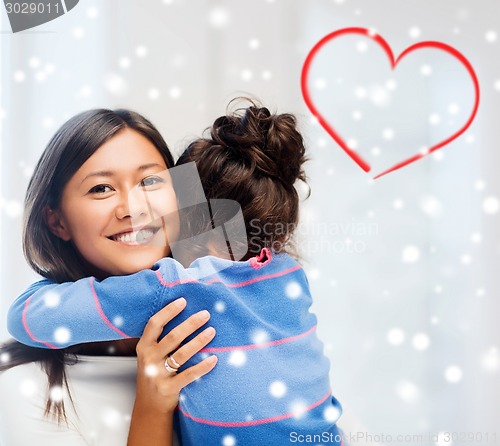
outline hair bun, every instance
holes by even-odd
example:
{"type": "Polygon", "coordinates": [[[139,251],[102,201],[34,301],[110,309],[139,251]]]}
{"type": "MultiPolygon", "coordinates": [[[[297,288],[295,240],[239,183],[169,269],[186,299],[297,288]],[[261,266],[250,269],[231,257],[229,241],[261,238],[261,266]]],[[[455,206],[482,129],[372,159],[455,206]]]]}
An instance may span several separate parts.
{"type": "Polygon", "coordinates": [[[252,106],[237,110],[232,114],[218,118],[214,123],[210,134],[216,144],[229,149],[251,169],[253,173],[263,176],[268,176],[279,180],[288,185],[293,185],[297,179],[305,180],[305,175],[302,169],[302,164],[306,161],[305,154],[305,149],[302,137],[296,128],[296,118],[290,114],[272,114],[266,107],[259,107],[252,102],[252,106]]]}

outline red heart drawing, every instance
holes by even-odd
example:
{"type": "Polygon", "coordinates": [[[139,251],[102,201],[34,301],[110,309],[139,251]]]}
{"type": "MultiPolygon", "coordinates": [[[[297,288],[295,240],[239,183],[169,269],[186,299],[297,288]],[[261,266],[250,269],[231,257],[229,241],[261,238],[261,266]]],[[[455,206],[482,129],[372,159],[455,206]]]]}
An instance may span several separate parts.
{"type": "Polygon", "coordinates": [[[333,127],[325,120],[312,101],[308,85],[308,74],[313,60],[322,47],[337,37],[345,35],[360,34],[370,38],[382,47],[389,59],[393,70],[404,57],[413,51],[424,48],[432,48],[441,50],[457,59],[466,69],[470,76],[474,86],[475,99],[473,109],[466,123],[457,131],[449,137],[429,148],[425,154],[420,152],[388,168],[374,177],[376,179],[410,164],[419,159],[443,147],[463,134],[473,121],[478,109],[480,96],[479,83],[473,67],[464,55],[451,46],[440,42],[432,41],[419,42],[405,49],[396,59],[389,45],[380,35],[368,29],[352,27],[338,30],[331,33],[322,38],[310,51],[304,63],[301,76],[301,89],[306,104],[321,125],[328,133],[355,162],[366,172],[371,171],[371,166],[357,153],[350,149],[345,141],[333,127]]]}

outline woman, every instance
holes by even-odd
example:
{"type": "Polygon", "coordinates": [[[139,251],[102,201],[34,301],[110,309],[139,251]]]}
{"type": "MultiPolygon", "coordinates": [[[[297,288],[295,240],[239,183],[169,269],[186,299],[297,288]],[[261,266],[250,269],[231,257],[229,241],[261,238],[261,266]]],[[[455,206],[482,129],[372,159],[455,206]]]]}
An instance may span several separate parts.
{"type": "MultiPolygon", "coordinates": [[[[23,240],[25,256],[31,267],[42,276],[59,282],[72,281],[91,275],[102,279],[111,275],[126,274],[149,268],[160,258],[169,255],[168,227],[158,233],[155,243],[134,245],[118,244],[108,238],[110,231],[119,232],[131,227],[131,219],[144,214],[150,221],[151,215],[164,215],[176,209],[175,196],[171,187],[151,180],[174,164],[166,143],[156,129],[144,117],[126,110],[92,110],[77,115],[63,125],[48,144],[36,167],[26,195],[23,240]],[[144,190],[153,192],[155,200],[147,202],[147,211],[129,208],[130,193],[138,195],[144,190]],[[95,178],[105,179],[114,186],[92,186],[95,178]],[[102,200],[102,194],[112,190],[113,200],[102,200]],[[76,191],[69,201],[65,192],[69,190],[76,191]],[[117,153],[120,159],[120,172],[116,167],[117,153]],[[76,203],[79,208],[84,212],[72,212],[76,203]]],[[[171,444],[173,413],[180,389],[210,371],[216,365],[213,356],[176,375],[168,373],[163,366],[167,354],[178,348],[182,341],[209,320],[208,312],[194,315],[175,328],[162,341],[156,342],[164,325],[182,311],[186,304],[184,299],[179,299],[152,316],[140,340],[134,339],[102,343],[84,344],[67,349],[54,351],[26,347],[14,342],[4,345],[1,350],[0,385],[2,395],[0,406],[0,444],[4,446],[34,444],[43,445],[78,445],[91,444],[124,445],[128,438],[129,446],[151,444],[153,440],[165,445],[171,444]],[[152,432],[144,429],[146,417],[149,421],[161,418],[163,429],[152,432]],[[48,379],[48,387],[42,383],[44,371],[48,379]],[[157,398],[145,400],[145,395],[155,394],[157,398]],[[145,368],[144,364],[160,366],[145,368]]],[[[185,356],[190,357],[206,345],[215,335],[213,329],[202,333],[181,347],[185,356]]],[[[45,305],[58,305],[56,295],[45,305]]],[[[63,329],[59,333],[60,337],[72,336],[63,329]]]]}

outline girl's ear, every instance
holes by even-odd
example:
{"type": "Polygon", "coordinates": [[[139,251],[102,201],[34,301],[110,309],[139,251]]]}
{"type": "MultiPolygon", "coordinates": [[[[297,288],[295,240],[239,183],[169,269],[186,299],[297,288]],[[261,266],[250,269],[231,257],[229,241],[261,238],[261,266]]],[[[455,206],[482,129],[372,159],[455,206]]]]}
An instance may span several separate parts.
{"type": "Polygon", "coordinates": [[[71,240],[71,236],[62,219],[59,211],[51,209],[46,205],[44,208],[44,219],[51,232],[58,237],[65,241],[71,240]]]}

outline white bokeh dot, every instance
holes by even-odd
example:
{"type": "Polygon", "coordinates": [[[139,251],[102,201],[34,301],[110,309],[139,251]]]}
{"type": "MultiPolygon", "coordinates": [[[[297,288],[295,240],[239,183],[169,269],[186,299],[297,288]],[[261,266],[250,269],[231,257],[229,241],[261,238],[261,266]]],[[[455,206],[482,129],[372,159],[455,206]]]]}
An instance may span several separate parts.
{"type": "Polygon", "coordinates": [[[447,109],[450,114],[455,115],[459,113],[460,109],[459,105],[455,103],[450,103],[447,109]]]}
{"type": "Polygon", "coordinates": [[[28,63],[30,67],[31,68],[35,68],[39,67],[41,62],[39,58],[35,57],[33,57],[29,59],[28,63]]]}
{"type": "Polygon", "coordinates": [[[10,358],[10,354],[8,352],[4,352],[0,354],[0,363],[4,363],[2,364],[9,362],[11,357],[10,358]]]}
{"type": "Polygon", "coordinates": [[[251,70],[249,69],[245,69],[243,70],[242,70],[240,75],[242,80],[247,82],[253,79],[253,74],[251,70]]]}
{"type": "Polygon", "coordinates": [[[496,197],[492,196],[487,196],[489,197],[484,198],[482,205],[483,205],[483,209],[486,214],[495,214],[498,212],[500,205],[499,201],[496,197]]]}
{"type": "Polygon", "coordinates": [[[324,90],[326,88],[327,84],[326,80],[323,78],[318,78],[314,83],[316,89],[320,90],[324,90]]]}
{"type": "Polygon", "coordinates": [[[367,91],[364,87],[358,86],[360,87],[356,87],[354,91],[354,94],[356,97],[361,99],[366,97],[367,95],[367,91]]]}
{"type": "Polygon", "coordinates": [[[481,360],[481,364],[484,369],[489,372],[497,372],[500,368],[500,358],[498,348],[492,346],[487,352],[483,354],[481,360]]]}
{"type": "Polygon", "coordinates": [[[122,57],[121,59],[120,57],[119,64],[120,68],[126,69],[130,67],[131,63],[131,60],[127,57],[122,57]]]}
{"type": "Polygon", "coordinates": [[[397,210],[399,210],[403,209],[404,205],[404,201],[403,200],[398,198],[393,201],[393,208],[397,210]]]}
{"type": "Polygon", "coordinates": [[[462,264],[467,265],[471,264],[472,258],[469,254],[464,254],[460,256],[460,260],[462,264]]]}
{"type": "Polygon", "coordinates": [[[436,441],[434,441],[434,445],[437,446],[452,446],[454,443],[451,437],[449,432],[439,432],[435,435],[437,435],[436,441]]]}
{"type": "Polygon", "coordinates": [[[294,418],[298,419],[302,418],[305,413],[306,413],[307,407],[306,403],[304,401],[300,400],[296,400],[291,403],[290,408],[290,412],[293,414],[294,418]]]}
{"type": "Polygon", "coordinates": [[[397,86],[397,82],[393,79],[390,79],[386,81],[385,86],[389,91],[393,91],[396,90],[397,86]]]}
{"type": "Polygon", "coordinates": [[[248,44],[250,49],[256,50],[257,49],[260,47],[260,41],[256,38],[252,38],[249,42],[248,44]]]}
{"type": "Polygon", "coordinates": [[[356,49],[357,51],[363,53],[361,52],[366,52],[368,48],[368,46],[367,42],[363,41],[358,41],[356,45],[356,49]]]}
{"type": "Polygon", "coordinates": [[[444,374],[445,378],[449,383],[453,383],[454,384],[460,382],[463,376],[463,374],[462,370],[459,366],[453,365],[446,367],[444,374]]]}
{"type": "Polygon", "coordinates": [[[334,406],[329,406],[324,410],[323,415],[326,421],[330,423],[336,423],[339,419],[341,415],[341,411],[336,407],[334,406]]]}
{"type": "Polygon", "coordinates": [[[87,11],[87,16],[92,19],[96,18],[98,16],[98,12],[97,8],[93,7],[90,7],[87,11]]]}
{"type": "Polygon", "coordinates": [[[127,83],[124,78],[114,73],[110,73],[112,74],[107,75],[104,83],[106,88],[108,92],[114,95],[122,95],[126,93],[128,87],[127,83]]]}
{"type": "Polygon", "coordinates": [[[405,334],[403,330],[400,328],[396,327],[391,329],[390,329],[388,333],[387,334],[387,340],[390,344],[394,346],[398,346],[402,344],[405,340],[405,334]]]}
{"type": "Polygon", "coordinates": [[[402,261],[405,263],[414,263],[418,261],[420,257],[420,252],[419,248],[414,245],[409,245],[405,247],[404,246],[402,253],[402,261]]]}
{"type": "Polygon", "coordinates": [[[482,240],[482,236],[479,232],[476,232],[472,233],[470,238],[473,243],[480,243],[482,240]]]}
{"type": "Polygon", "coordinates": [[[437,113],[432,113],[429,117],[429,123],[432,125],[436,125],[440,123],[441,122],[441,118],[439,114],[437,113]]]}
{"type": "Polygon", "coordinates": [[[60,295],[57,291],[53,290],[49,290],[43,294],[43,298],[45,306],[51,308],[57,307],[60,303],[60,295]]]}
{"type": "Polygon", "coordinates": [[[77,39],[80,39],[84,37],[85,33],[84,29],[80,27],[75,27],[72,32],[74,37],[77,39]]]}
{"type": "Polygon", "coordinates": [[[394,137],[395,133],[393,129],[391,128],[385,128],[382,133],[382,137],[386,140],[392,140],[394,137]]]}
{"type": "Polygon", "coordinates": [[[399,382],[396,386],[396,392],[399,397],[404,401],[408,403],[413,403],[417,401],[419,397],[420,393],[419,388],[412,382],[407,380],[399,382]]]}
{"type": "Polygon", "coordinates": [[[123,326],[124,322],[124,318],[120,315],[118,315],[113,318],[113,325],[117,326],[115,327],[119,327],[123,326]]]}
{"type": "Polygon", "coordinates": [[[62,401],[64,395],[62,386],[52,386],[50,389],[49,396],[51,401],[54,402],[58,402],[62,401]]]}
{"type": "Polygon", "coordinates": [[[440,150],[433,152],[432,155],[433,159],[437,161],[441,161],[444,157],[444,152],[440,150]]]}
{"type": "Polygon", "coordinates": [[[409,29],[409,35],[412,39],[416,39],[416,38],[420,37],[421,33],[420,27],[414,26],[409,29]]]}
{"type": "Polygon", "coordinates": [[[224,302],[222,301],[218,301],[214,303],[214,308],[216,312],[221,313],[225,311],[226,306],[224,302]]]}
{"type": "Polygon", "coordinates": [[[142,58],[146,57],[148,53],[148,49],[146,46],[142,45],[136,47],[135,52],[136,56],[142,58]]]}
{"type": "Polygon", "coordinates": [[[288,298],[292,299],[296,299],[301,296],[303,291],[301,286],[298,282],[292,281],[287,284],[285,288],[285,293],[288,298]]]}
{"type": "Polygon", "coordinates": [[[46,63],[44,69],[46,73],[50,75],[50,74],[54,74],[55,70],[55,68],[54,64],[48,63],[47,65],[46,63]]]}
{"type": "Polygon", "coordinates": [[[21,381],[19,388],[21,395],[25,397],[30,397],[34,395],[37,391],[38,387],[35,381],[28,379],[21,381]]]}
{"type": "Polygon", "coordinates": [[[486,185],[484,181],[482,180],[478,180],[474,183],[474,187],[477,191],[481,191],[485,189],[486,185]]]}
{"type": "Polygon", "coordinates": [[[225,435],[222,439],[222,446],[236,446],[237,442],[236,443],[236,438],[232,435],[225,435]]]}
{"type": "Polygon", "coordinates": [[[158,375],[159,371],[158,366],[154,364],[147,364],[144,369],[145,375],[149,377],[154,377],[158,375]]]}
{"type": "Polygon", "coordinates": [[[160,91],[156,88],[150,88],[148,91],[148,95],[149,99],[153,100],[157,100],[160,96],[160,91]]]}
{"type": "Polygon", "coordinates": [[[346,144],[349,149],[354,150],[358,147],[358,142],[357,140],[353,138],[349,138],[348,140],[347,138],[346,144]]]}
{"type": "Polygon", "coordinates": [[[261,345],[266,343],[270,341],[270,337],[269,333],[265,330],[261,329],[257,329],[253,331],[251,335],[251,339],[253,344],[261,345]]]}
{"type": "Polygon", "coordinates": [[[240,367],[244,365],[247,361],[247,356],[245,352],[241,350],[235,350],[230,353],[228,360],[228,363],[233,366],[238,367],[240,367]]]}
{"type": "Polygon", "coordinates": [[[15,200],[8,200],[4,205],[4,210],[8,217],[13,218],[15,218],[21,216],[23,209],[21,203],[15,200]]]}
{"type": "Polygon", "coordinates": [[[272,79],[272,72],[269,70],[264,70],[261,75],[263,80],[268,80],[272,79]]]}
{"type": "Polygon", "coordinates": [[[229,14],[227,10],[223,8],[214,8],[209,14],[209,21],[212,26],[216,28],[221,28],[226,26],[229,22],[230,18],[229,14]]]}
{"type": "Polygon", "coordinates": [[[489,43],[493,43],[497,41],[498,36],[496,31],[492,30],[488,30],[485,34],[485,40],[489,43]]]}
{"type": "Polygon", "coordinates": [[[182,94],[182,90],[179,87],[175,86],[169,89],[169,96],[174,99],[178,99],[182,94]]]}
{"type": "Polygon", "coordinates": [[[275,398],[280,398],[284,397],[287,392],[287,387],[283,381],[273,381],[269,386],[269,393],[275,398]]]}
{"type": "Polygon", "coordinates": [[[420,208],[422,212],[430,217],[435,217],[439,216],[442,212],[442,206],[440,201],[436,197],[432,196],[425,196],[420,199],[420,208]]]}
{"type": "Polygon", "coordinates": [[[26,75],[24,71],[20,70],[17,70],[14,74],[13,79],[14,77],[14,81],[19,83],[24,82],[25,78],[26,80],[26,75]]]}
{"type": "Polygon", "coordinates": [[[425,333],[417,333],[413,336],[412,340],[412,344],[415,349],[419,351],[423,351],[427,350],[430,344],[430,340],[429,336],[425,333]]]}
{"type": "Polygon", "coordinates": [[[429,65],[425,64],[420,67],[420,73],[424,76],[429,76],[432,72],[432,67],[429,65]]]}
{"type": "Polygon", "coordinates": [[[64,344],[70,341],[71,337],[71,333],[69,329],[65,327],[58,327],[54,332],[54,339],[56,343],[60,344],[64,344]]]}
{"type": "Polygon", "coordinates": [[[120,412],[116,408],[110,407],[106,407],[101,410],[100,417],[101,421],[106,427],[114,429],[119,427],[123,422],[123,418],[120,412]]]}

